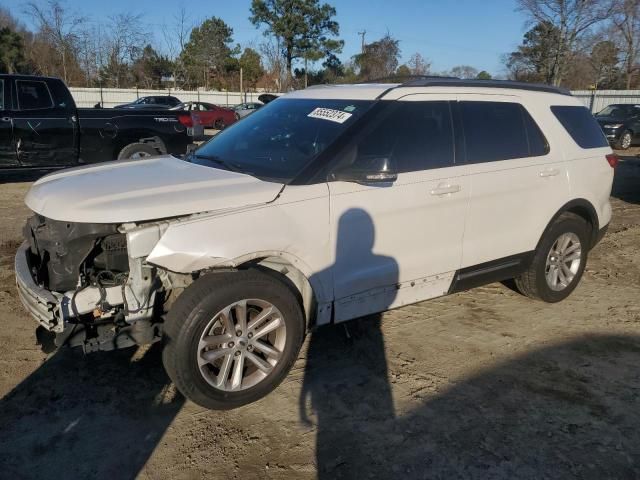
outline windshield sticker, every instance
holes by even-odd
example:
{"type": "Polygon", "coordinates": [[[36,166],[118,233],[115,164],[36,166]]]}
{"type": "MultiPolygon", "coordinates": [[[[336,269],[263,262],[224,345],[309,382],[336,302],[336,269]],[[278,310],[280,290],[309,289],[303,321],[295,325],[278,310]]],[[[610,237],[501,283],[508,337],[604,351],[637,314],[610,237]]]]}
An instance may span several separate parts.
{"type": "Polygon", "coordinates": [[[337,110],[325,108],[317,108],[310,112],[307,116],[311,118],[315,118],[322,119],[342,124],[352,116],[353,114],[337,110]]]}

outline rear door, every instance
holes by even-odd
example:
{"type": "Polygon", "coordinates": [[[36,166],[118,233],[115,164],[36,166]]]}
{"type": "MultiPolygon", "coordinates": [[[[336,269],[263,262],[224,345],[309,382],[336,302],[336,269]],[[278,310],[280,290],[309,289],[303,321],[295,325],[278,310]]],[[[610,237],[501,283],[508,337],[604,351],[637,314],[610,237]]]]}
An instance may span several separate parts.
{"type": "Polygon", "coordinates": [[[520,102],[518,97],[473,94],[460,96],[457,106],[458,118],[464,138],[465,156],[471,183],[471,191],[463,244],[462,267],[470,267],[534,250],[541,235],[550,220],[570,196],[567,169],[561,149],[551,146],[531,115],[520,102]]]}
{"type": "Polygon", "coordinates": [[[78,130],[77,119],[75,115],[75,105],[70,105],[66,98],[57,98],[45,80],[18,79],[13,82],[17,109],[13,114],[13,129],[18,161],[21,166],[43,168],[76,164],[78,159],[78,130]]]}
{"type": "Polygon", "coordinates": [[[10,106],[11,102],[9,80],[0,79],[0,168],[9,168],[18,166],[16,155],[15,143],[13,137],[13,123],[12,114],[10,106]]]}

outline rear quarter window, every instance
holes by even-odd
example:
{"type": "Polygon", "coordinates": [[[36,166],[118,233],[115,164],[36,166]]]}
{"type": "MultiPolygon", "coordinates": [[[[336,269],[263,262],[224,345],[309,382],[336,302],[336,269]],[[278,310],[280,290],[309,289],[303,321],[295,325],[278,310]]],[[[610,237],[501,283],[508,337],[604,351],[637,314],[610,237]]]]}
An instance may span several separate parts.
{"type": "Polygon", "coordinates": [[[596,120],[586,107],[578,106],[551,106],[551,110],[575,142],[583,149],[608,147],[608,142],[596,120]]]}

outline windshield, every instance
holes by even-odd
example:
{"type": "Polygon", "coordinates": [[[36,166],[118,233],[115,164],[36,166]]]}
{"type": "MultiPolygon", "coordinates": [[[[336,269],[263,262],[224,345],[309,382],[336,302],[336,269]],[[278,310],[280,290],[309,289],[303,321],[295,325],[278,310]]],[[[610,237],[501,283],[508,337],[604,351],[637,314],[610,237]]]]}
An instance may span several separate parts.
{"type": "Polygon", "coordinates": [[[596,116],[607,117],[624,117],[638,113],[640,113],[640,108],[634,105],[609,105],[597,114],[596,116]]]}
{"type": "Polygon", "coordinates": [[[289,99],[283,98],[272,102],[221,132],[187,157],[187,161],[216,168],[223,168],[250,174],[263,179],[287,183],[294,179],[309,163],[326,149],[336,138],[359,118],[375,101],[304,99],[289,99]]]}

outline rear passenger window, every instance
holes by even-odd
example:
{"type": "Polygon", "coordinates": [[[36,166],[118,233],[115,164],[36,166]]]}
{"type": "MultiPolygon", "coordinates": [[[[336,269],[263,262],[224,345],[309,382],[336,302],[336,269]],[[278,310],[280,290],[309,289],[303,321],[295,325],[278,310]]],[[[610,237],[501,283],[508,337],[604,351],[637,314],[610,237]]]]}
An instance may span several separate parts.
{"type": "Polygon", "coordinates": [[[519,103],[499,102],[468,102],[460,102],[460,110],[463,124],[467,163],[478,163],[545,155],[549,151],[547,142],[539,128],[525,109],[519,103]]]}
{"type": "Polygon", "coordinates": [[[21,110],[47,109],[53,107],[53,99],[45,82],[41,81],[36,81],[16,80],[18,107],[21,110]]]}
{"type": "Polygon", "coordinates": [[[382,120],[365,130],[364,135],[358,140],[356,145],[349,148],[354,163],[376,157],[387,157],[391,159],[399,173],[432,169],[452,166],[454,162],[453,133],[449,103],[445,101],[421,102],[398,101],[393,105],[382,106],[389,112],[382,113],[382,120]]]}
{"type": "Polygon", "coordinates": [[[551,106],[551,110],[572,138],[583,149],[608,147],[608,142],[602,130],[593,116],[586,107],[578,106],[551,106]]]}

